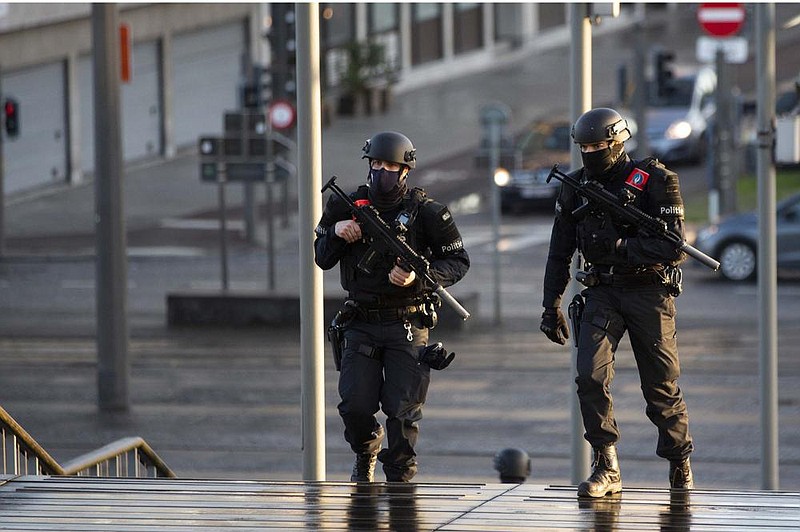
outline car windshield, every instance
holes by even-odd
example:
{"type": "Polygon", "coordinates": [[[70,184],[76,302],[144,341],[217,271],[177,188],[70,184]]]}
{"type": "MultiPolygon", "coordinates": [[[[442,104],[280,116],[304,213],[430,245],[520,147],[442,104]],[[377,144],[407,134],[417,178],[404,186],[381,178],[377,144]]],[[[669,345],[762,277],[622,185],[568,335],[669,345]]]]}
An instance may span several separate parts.
{"type": "Polygon", "coordinates": [[[678,78],[669,83],[667,91],[663,94],[659,95],[657,90],[652,90],[648,91],[648,106],[653,107],[689,107],[691,104],[694,85],[694,78],[690,77],[688,78],[678,78]]]}
{"type": "Polygon", "coordinates": [[[800,194],[796,194],[783,199],[778,202],[776,208],[777,211],[784,211],[788,212],[793,211],[800,211],[800,194]]]}
{"type": "Polygon", "coordinates": [[[571,145],[571,126],[567,124],[538,123],[533,125],[529,131],[519,140],[519,147],[525,154],[531,154],[545,150],[564,151],[569,152],[571,145]]]}

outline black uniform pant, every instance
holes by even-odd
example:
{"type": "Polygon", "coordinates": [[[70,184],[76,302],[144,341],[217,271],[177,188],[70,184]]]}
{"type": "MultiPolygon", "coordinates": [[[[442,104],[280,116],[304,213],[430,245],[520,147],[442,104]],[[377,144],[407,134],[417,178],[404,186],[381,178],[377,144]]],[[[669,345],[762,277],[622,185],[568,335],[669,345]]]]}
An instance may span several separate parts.
{"type": "Polygon", "coordinates": [[[417,363],[419,347],[426,345],[428,338],[428,329],[411,328],[413,339],[409,342],[408,331],[401,320],[387,322],[367,322],[357,318],[344,331],[345,345],[343,350],[339,384],[340,403],[337,407],[345,426],[344,437],[355,453],[377,453],[388,481],[410,481],[417,469],[415,446],[419,431],[418,423],[422,418],[422,408],[425,401],[430,380],[430,368],[425,364],[417,363]],[[383,434],[376,415],[380,408],[386,416],[387,449],[381,450],[383,434]]]}
{"type": "Polygon", "coordinates": [[[586,307],[582,318],[577,353],[577,390],[585,431],[585,438],[594,448],[616,443],[620,436],[614,414],[612,396],[610,390],[614,374],[615,354],[623,334],[627,330],[638,369],[642,391],[646,402],[646,414],[658,430],[657,455],[667,459],[679,459],[687,456],[694,450],[688,427],[688,415],[682,392],[677,383],[680,373],[676,336],[674,299],[661,287],[627,288],[605,285],[585,289],[582,293],[586,299],[586,307]]]}

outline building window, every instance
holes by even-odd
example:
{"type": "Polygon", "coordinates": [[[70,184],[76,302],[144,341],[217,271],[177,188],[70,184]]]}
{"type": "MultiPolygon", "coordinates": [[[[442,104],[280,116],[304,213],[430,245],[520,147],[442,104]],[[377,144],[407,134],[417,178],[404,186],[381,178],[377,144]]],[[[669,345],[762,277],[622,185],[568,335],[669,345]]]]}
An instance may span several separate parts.
{"type": "Polygon", "coordinates": [[[397,31],[399,27],[399,6],[395,3],[371,3],[367,5],[368,11],[368,32],[369,36],[397,31]]]}
{"type": "Polygon", "coordinates": [[[440,59],[443,55],[442,22],[442,4],[426,3],[417,3],[412,6],[412,64],[415,65],[440,59]]]}
{"type": "Polygon", "coordinates": [[[384,49],[384,58],[390,70],[398,70],[400,65],[399,5],[395,3],[368,3],[367,8],[368,39],[372,43],[382,45],[384,49]]]}
{"type": "Polygon", "coordinates": [[[457,54],[477,49],[482,47],[483,37],[483,18],[482,13],[483,9],[482,4],[476,3],[456,3],[454,6],[454,53],[457,54]]]}
{"type": "Polygon", "coordinates": [[[321,75],[323,87],[336,87],[340,82],[339,78],[345,55],[345,46],[355,39],[355,13],[354,4],[336,3],[325,3],[320,5],[320,45],[322,62],[321,67],[321,75]]]}
{"type": "Polygon", "coordinates": [[[355,13],[354,4],[342,3],[326,3],[320,5],[321,23],[321,48],[326,49],[340,47],[350,42],[355,38],[354,23],[355,13]]]}
{"type": "Polygon", "coordinates": [[[566,10],[565,4],[561,3],[541,3],[538,5],[539,11],[539,31],[557,27],[563,26],[567,23],[566,10]]]}

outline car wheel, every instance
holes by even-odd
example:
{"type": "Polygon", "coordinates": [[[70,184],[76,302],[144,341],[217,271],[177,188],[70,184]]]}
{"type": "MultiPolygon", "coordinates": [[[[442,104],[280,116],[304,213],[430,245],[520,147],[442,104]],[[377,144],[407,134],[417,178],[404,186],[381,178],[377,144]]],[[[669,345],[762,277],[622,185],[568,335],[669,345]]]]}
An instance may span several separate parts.
{"type": "Polygon", "coordinates": [[[756,252],[752,245],[741,241],[733,241],[725,244],[721,249],[719,256],[721,274],[727,279],[731,281],[744,281],[749,280],[755,277],[757,261],[756,252]]]}

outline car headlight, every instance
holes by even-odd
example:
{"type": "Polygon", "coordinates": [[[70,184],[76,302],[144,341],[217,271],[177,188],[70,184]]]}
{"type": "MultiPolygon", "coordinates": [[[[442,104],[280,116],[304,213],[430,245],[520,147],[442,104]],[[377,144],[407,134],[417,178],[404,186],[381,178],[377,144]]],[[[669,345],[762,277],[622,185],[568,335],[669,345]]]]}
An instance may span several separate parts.
{"type": "Polygon", "coordinates": [[[690,136],[692,131],[691,125],[685,120],[683,120],[672,123],[667,130],[665,135],[668,139],[675,140],[679,140],[684,139],[690,136]]]}
{"type": "Polygon", "coordinates": [[[499,187],[505,187],[509,185],[511,181],[511,176],[509,172],[505,169],[499,166],[495,171],[493,177],[495,184],[499,187]]]}

